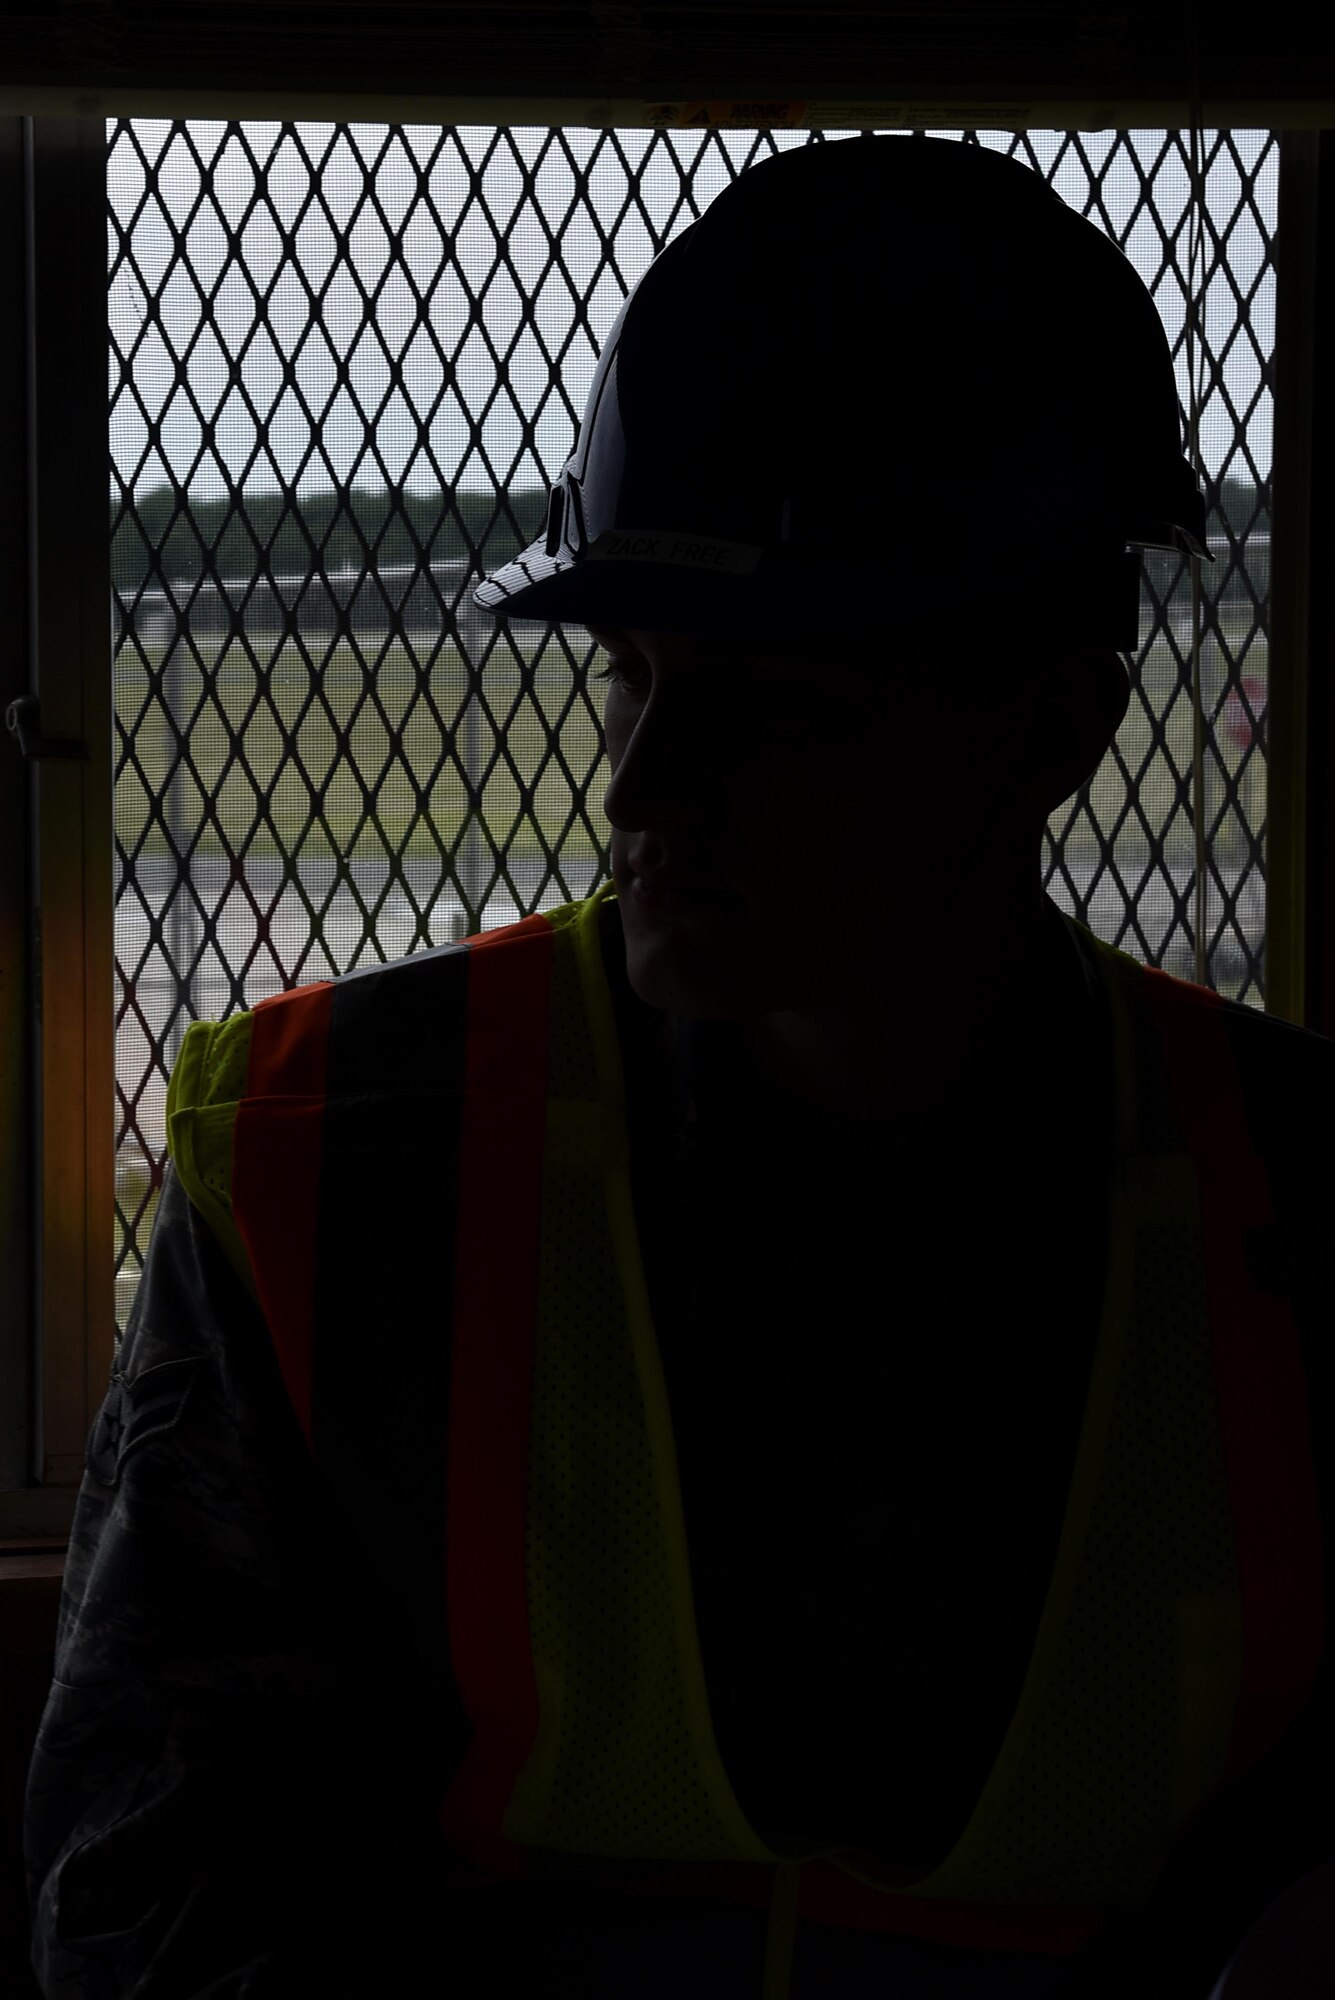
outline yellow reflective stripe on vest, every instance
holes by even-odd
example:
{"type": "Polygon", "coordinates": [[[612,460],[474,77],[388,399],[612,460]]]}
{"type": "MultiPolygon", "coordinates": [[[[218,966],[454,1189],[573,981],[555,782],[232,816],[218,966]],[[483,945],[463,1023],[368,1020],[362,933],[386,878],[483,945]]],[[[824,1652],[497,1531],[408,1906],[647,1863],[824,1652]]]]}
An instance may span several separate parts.
{"type": "Polygon", "coordinates": [[[1110,1195],[1108,1271],[1090,1391],[1053,1578],[1015,1716],[979,1802],[951,1856],[912,1893],[974,1899],[1132,1903],[1148,1898],[1177,1830],[1220,1782],[1241,1678],[1241,1605],[1214,1386],[1195,1167],[1188,1153],[1141,1150],[1167,1128],[1163,1105],[1146,1102],[1149,1062],[1138,1060],[1137,1001],[1142,970],[1121,953],[1099,954],[1112,1025],[1118,1159],[1110,1195]]]}
{"type": "Polygon", "coordinates": [[[610,883],[581,907],[576,924],[558,927],[550,1004],[550,1112],[544,1158],[538,1306],[530,1419],[528,1578],[534,1664],[540,1711],[538,1735],[505,1814],[505,1837],[525,1846],[622,1858],[689,1860],[704,1852],[733,1859],[777,1860],[748,1826],[717,1753],[691,1600],[690,1566],[670,1415],[635,1229],[620,1054],[598,941],[599,908],[610,883]]]}
{"type": "Polygon", "coordinates": [[[252,1297],[259,1301],[254,1276],[232,1213],[231,1188],[234,1131],[239,1101],[244,1094],[253,1015],[249,1011],[236,1014],[223,1023],[196,1021],[187,1029],[168,1085],[166,1115],[168,1150],[177,1174],[252,1297]]]}

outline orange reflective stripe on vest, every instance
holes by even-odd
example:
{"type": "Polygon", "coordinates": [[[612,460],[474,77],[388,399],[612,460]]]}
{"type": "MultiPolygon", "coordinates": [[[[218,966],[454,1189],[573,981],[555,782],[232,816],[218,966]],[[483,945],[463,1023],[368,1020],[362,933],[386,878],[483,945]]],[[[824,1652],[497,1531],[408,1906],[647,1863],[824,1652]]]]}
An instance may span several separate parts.
{"type": "MultiPolygon", "coordinates": [[[[472,1858],[508,1875],[523,1874],[523,1852],[485,1835],[488,1825],[499,1826],[518,1773],[529,1756],[539,1720],[526,1606],[525,1530],[528,1376],[534,1318],[535,1258],[516,1254],[515,1245],[536,1242],[546,1101],[550,925],[540,916],[463,942],[467,963],[467,1027],[463,1055],[464,1103],[457,1212],[439,1222],[454,1235],[456,1253],[448,1467],[446,1589],[453,1665],[459,1692],[476,1733],[441,1818],[472,1830],[472,1858]],[[505,978],[493,944],[507,945],[505,978]]],[[[233,1217],[249,1256],[284,1383],[310,1449],[316,1449],[313,1399],[321,1173],[333,1170],[326,1142],[326,1087],[336,1015],[334,983],[320,982],[260,1002],[254,1010],[245,1091],[235,1119],[231,1197],[233,1217]]]]}
{"type": "Polygon", "coordinates": [[[239,1105],[233,1134],[232,1213],[246,1249],[287,1390],[309,1446],[314,1449],[311,1398],[318,1213],[327,1063],[333,985],[323,981],[263,1000],[254,1008],[245,1097],[239,1105]]]}
{"type": "Polygon", "coordinates": [[[440,1817],[444,1832],[474,1831],[469,1858],[510,1877],[523,1873],[521,1856],[499,1837],[505,1808],[531,1750],[539,1721],[527,1608],[526,1533],[528,1426],[537,1277],[536,1249],[548,1073],[548,1002],[553,935],[545,919],[539,916],[469,941],[465,1097],[461,1144],[450,1430],[448,1439],[447,1570],[451,1649],[460,1696],[476,1732],[440,1817]]]}

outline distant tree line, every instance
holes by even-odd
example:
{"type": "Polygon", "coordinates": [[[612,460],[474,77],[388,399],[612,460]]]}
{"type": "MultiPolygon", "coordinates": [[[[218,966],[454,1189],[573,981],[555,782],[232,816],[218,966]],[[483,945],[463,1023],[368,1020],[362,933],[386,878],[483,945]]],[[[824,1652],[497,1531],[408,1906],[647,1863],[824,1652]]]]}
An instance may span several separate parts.
{"type": "Polygon", "coordinates": [[[328,571],[395,565],[466,558],[485,548],[487,569],[508,560],[536,536],[546,517],[549,488],[518,489],[502,495],[470,489],[430,493],[354,487],[342,492],[244,492],[209,500],[160,486],[139,495],[130,506],[117,499],[111,505],[112,582],[123,591],[135,589],[152,575],[173,578],[193,576],[203,567],[225,578],[246,578],[267,571],[275,576],[303,574],[318,566],[328,571]]]}
{"type": "MultiPolygon", "coordinates": [[[[317,567],[330,571],[395,565],[479,557],[487,570],[509,560],[539,533],[546,518],[548,487],[531,487],[503,493],[465,488],[424,494],[356,486],[344,491],[240,493],[215,499],[197,498],[163,485],[141,494],[130,507],[120,498],[111,503],[112,581],[121,591],[135,591],[154,574],[167,578],[192,577],[203,568],[225,578],[247,578],[267,570],[274,575],[301,575],[317,567]]],[[[1269,525],[1269,493],[1230,475],[1221,482],[1215,502],[1235,534],[1269,525]]]]}

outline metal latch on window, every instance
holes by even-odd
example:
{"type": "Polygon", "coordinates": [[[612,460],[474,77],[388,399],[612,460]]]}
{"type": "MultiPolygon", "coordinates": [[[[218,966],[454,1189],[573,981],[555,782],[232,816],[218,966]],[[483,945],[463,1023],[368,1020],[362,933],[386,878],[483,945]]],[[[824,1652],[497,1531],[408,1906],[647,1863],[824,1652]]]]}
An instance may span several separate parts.
{"type": "Polygon", "coordinates": [[[6,711],[6,724],[24,758],[31,761],[57,759],[89,761],[88,745],[79,739],[44,737],[41,733],[39,698],[25,695],[11,702],[6,711]]]}

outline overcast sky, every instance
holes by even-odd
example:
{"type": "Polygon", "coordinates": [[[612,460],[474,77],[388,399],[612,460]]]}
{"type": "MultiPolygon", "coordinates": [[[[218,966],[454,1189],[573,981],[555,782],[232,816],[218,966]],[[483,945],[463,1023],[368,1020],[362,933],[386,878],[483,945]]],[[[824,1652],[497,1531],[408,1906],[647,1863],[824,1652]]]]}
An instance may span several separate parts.
{"type": "MultiPolygon", "coordinates": [[[[111,435],[115,471],[139,492],[175,477],[203,496],[221,495],[230,479],[260,490],[291,482],[311,441],[311,429],[282,373],[288,356],[316,416],[320,451],[299,481],[307,489],[354,477],[362,484],[490,486],[488,470],[470,448],[470,422],[503,380],[536,427],[541,462],[514,463],[520,422],[503,394],[482,423],[482,439],[499,475],[522,487],[553,480],[568,453],[602,340],[656,248],[610,135],[586,129],[513,128],[497,147],[495,128],[297,125],[315,173],[277,122],[242,127],[260,174],[222,122],[190,121],[190,147],[166,120],[108,125],[110,211],[130,237],[136,272],[108,221],[111,435]],[[575,314],[569,285],[549,260],[555,232],[577,292],[587,294],[591,336],[580,327],[559,370],[572,411],[551,388],[550,360],[569,340],[575,314]],[[151,418],[163,420],[163,455],[146,451],[148,425],[125,386],[126,356],[132,381],[151,418]],[[520,283],[501,270],[476,303],[496,254],[496,230],[505,232],[520,283]],[[196,465],[204,431],[180,384],[184,372],[214,435],[213,452],[196,465]],[[455,384],[427,422],[445,374],[422,317],[455,365],[455,384]],[[532,168],[546,147],[536,184],[541,216],[525,195],[519,161],[532,168]],[[243,227],[240,264],[232,251],[258,181],[265,196],[243,227]],[[229,356],[244,355],[240,378],[256,410],[229,380],[229,356]],[[477,202],[471,177],[492,148],[480,185],[490,221],[477,202]],[[375,418],[400,360],[404,379],[375,418]],[[362,294],[381,286],[371,326],[362,294]],[[308,294],[333,276],[318,313],[308,294]],[[202,298],[211,298],[217,331],[203,322],[202,298]],[[369,437],[379,445],[386,473],[366,454],[369,437]],[[500,372],[486,343],[503,353],[519,340],[500,372]],[[607,233],[621,274],[604,261],[607,233]]],[[[1227,262],[1206,291],[1206,335],[1240,415],[1259,474],[1269,476],[1272,398],[1259,387],[1273,344],[1274,276],[1264,263],[1274,229],[1279,155],[1267,132],[1232,133],[1245,174],[1265,155],[1251,200],[1231,222],[1244,181],[1225,146],[1208,168],[1205,203],[1215,232],[1227,230],[1227,262]],[[1236,293],[1250,300],[1243,327],[1236,293]]],[[[633,172],[647,158],[639,195],[653,227],[677,234],[725,185],[757,153],[755,133],[635,131],[615,134],[633,172]]],[[[1143,210],[1122,246],[1151,285],[1163,259],[1162,233],[1176,229],[1190,198],[1189,172],[1172,134],[1133,131],[1105,177],[1092,218],[1119,237],[1142,196],[1141,169],[1152,176],[1157,222],[1143,210]]],[[[1018,154],[1046,174],[1065,147],[1053,184],[1072,207],[1085,212],[1091,177],[1065,133],[1030,132],[1018,154]]],[[[1201,454],[1216,474],[1233,451],[1238,426],[1217,397],[1202,411],[1201,454]]],[[[1185,316],[1181,282],[1171,269],[1154,294],[1171,340],[1177,341],[1185,316]]],[[[1097,176],[1119,140],[1115,133],[1075,134],[1097,176]]],[[[809,141],[799,130],[774,135],[780,150],[809,141]]],[[[1009,151],[1013,134],[982,134],[983,144],[1009,151]]],[[[1188,398],[1185,347],[1178,357],[1179,393],[1188,398]]],[[[1202,135],[1207,160],[1218,135],[1202,135]]]]}

